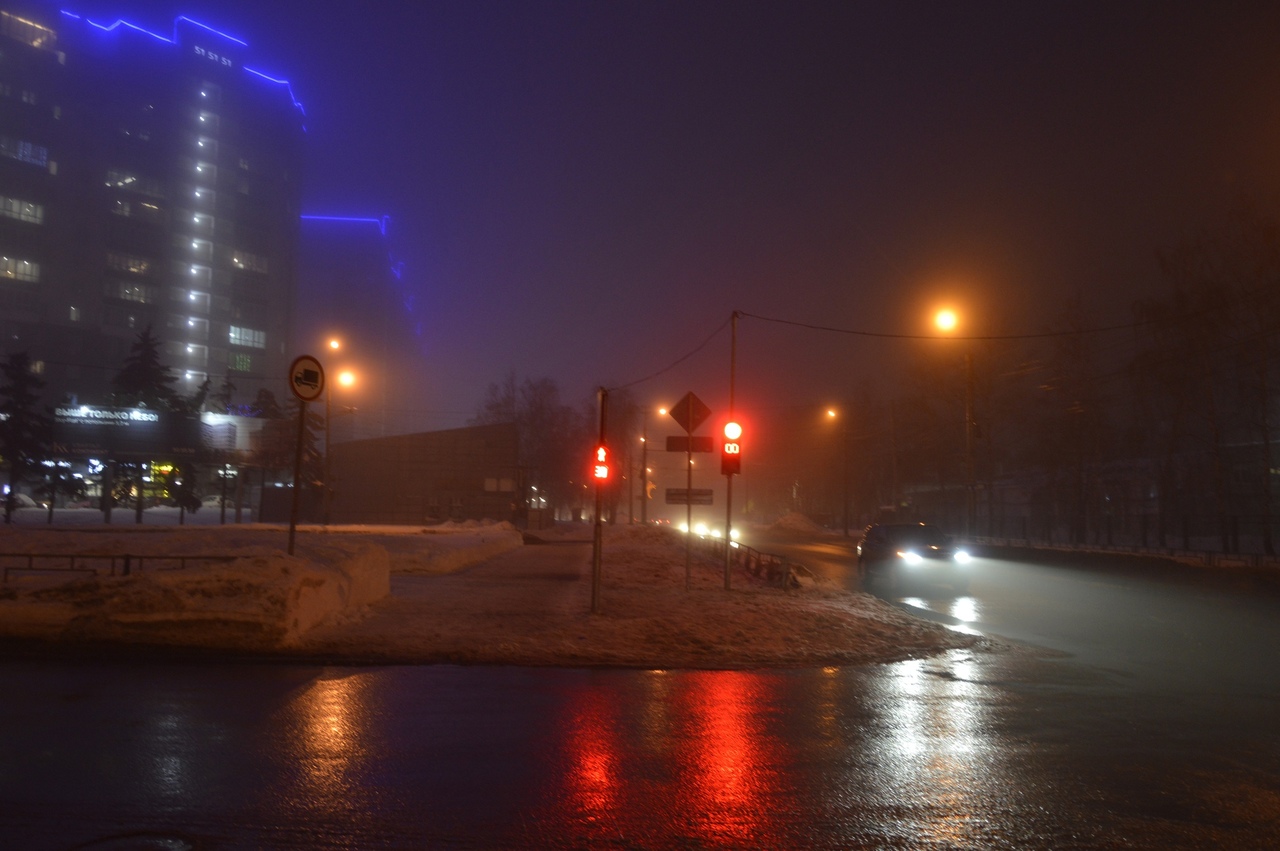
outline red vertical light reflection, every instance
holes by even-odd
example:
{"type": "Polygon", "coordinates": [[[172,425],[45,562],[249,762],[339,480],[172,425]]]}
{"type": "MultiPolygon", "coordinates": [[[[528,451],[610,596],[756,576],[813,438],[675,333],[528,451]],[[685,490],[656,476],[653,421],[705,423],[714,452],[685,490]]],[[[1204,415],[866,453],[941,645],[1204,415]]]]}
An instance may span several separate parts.
{"type": "Polygon", "coordinates": [[[570,763],[568,782],[570,794],[582,817],[594,823],[607,816],[612,818],[617,801],[619,762],[615,710],[609,704],[606,693],[600,690],[584,690],[579,696],[568,732],[568,752],[570,763]]]}
{"type": "Polygon", "coordinates": [[[781,799],[784,793],[776,771],[785,762],[777,752],[782,740],[768,728],[762,709],[771,703],[760,691],[768,679],[748,672],[721,671],[690,674],[685,708],[689,711],[689,783],[682,783],[683,806],[693,818],[693,825],[704,841],[770,847],[770,839],[781,832],[771,819],[772,814],[788,809],[781,799]]]}

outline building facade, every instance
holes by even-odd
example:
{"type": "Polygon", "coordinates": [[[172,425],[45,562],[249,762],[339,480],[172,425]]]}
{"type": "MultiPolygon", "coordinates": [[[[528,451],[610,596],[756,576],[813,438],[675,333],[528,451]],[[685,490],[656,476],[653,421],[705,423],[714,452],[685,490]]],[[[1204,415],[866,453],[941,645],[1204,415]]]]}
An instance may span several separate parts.
{"type": "Polygon", "coordinates": [[[287,82],[259,69],[244,40],[183,17],[162,33],[122,21],[97,21],[49,6],[0,1],[0,341],[0,354],[26,350],[43,373],[49,401],[105,402],[111,381],[141,331],[148,327],[162,343],[161,359],[178,377],[177,392],[190,396],[207,377],[216,389],[226,378],[250,399],[261,386],[279,393],[291,358],[304,115],[287,82]]]}

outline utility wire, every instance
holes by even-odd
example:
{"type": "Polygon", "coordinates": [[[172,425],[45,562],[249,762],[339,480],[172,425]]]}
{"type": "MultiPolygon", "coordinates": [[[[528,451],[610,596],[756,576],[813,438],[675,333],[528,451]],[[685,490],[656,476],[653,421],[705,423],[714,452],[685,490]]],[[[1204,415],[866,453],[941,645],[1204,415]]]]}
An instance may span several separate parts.
{"type": "Polygon", "coordinates": [[[1090,333],[1099,333],[1137,328],[1153,324],[1153,320],[1096,328],[1026,334],[1000,335],[980,335],[970,336],[946,334],[912,334],[877,332],[838,328],[763,316],[738,310],[738,315],[758,319],[762,321],[794,326],[810,329],[871,338],[924,340],[951,339],[982,341],[1038,339],[1073,336],[1090,333]]]}
{"type": "Polygon", "coordinates": [[[732,315],[719,326],[698,346],[664,368],[642,378],[607,389],[611,391],[625,389],[653,379],[671,370],[702,350],[729,325],[732,320],[732,315]]]}

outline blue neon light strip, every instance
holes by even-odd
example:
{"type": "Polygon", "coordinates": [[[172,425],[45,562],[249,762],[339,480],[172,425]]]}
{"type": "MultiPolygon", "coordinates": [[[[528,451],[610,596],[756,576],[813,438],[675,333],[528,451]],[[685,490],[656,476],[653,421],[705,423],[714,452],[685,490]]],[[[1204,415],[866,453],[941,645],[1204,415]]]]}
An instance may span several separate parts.
{"type": "Polygon", "coordinates": [[[206,30],[214,34],[245,47],[249,45],[243,40],[216,29],[186,16],[179,16],[175,21],[174,27],[176,41],[177,25],[179,21],[185,21],[195,26],[206,30]]]}
{"type": "MultiPolygon", "coordinates": [[[[370,224],[377,226],[382,236],[386,237],[391,216],[373,217],[339,216],[325,215],[304,215],[299,217],[303,220],[357,225],[370,224]]],[[[397,261],[389,252],[387,258],[391,273],[399,290],[400,301],[407,314],[416,314],[416,298],[403,287],[404,261],[397,261]]],[[[423,324],[420,320],[414,323],[414,336],[422,337],[423,324]]]]}
{"type": "Polygon", "coordinates": [[[367,223],[377,225],[382,235],[386,236],[388,226],[390,219],[390,215],[385,215],[379,218],[371,217],[333,216],[319,215],[303,215],[299,218],[306,220],[338,222],[343,223],[367,223]]]}
{"type": "MultiPolygon", "coordinates": [[[[81,21],[87,25],[103,32],[114,32],[120,28],[126,28],[151,37],[167,44],[177,44],[177,34],[179,23],[184,22],[246,48],[248,42],[186,16],[180,16],[175,19],[173,37],[167,38],[119,18],[111,24],[102,24],[65,9],[60,12],[65,17],[81,21]]],[[[306,115],[305,109],[295,96],[288,80],[277,78],[257,70],[242,66],[244,71],[278,85],[284,86],[292,103],[302,115],[306,115]]]]}
{"type": "Polygon", "coordinates": [[[260,71],[244,66],[242,70],[275,84],[284,86],[289,97],[295,107],[305,116],[306,112],[303,106],[294,95],[289,81],[272,77],[260,71]]]}

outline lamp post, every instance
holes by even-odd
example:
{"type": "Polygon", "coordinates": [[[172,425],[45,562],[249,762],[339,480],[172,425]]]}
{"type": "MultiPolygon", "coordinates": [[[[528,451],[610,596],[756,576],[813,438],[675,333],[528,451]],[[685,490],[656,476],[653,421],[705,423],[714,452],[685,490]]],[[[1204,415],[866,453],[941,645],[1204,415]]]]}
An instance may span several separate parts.
{"type": "MultiPolygon", "coordinates": [[[[641,519],[642,525],[647,525],[647,504],[649,497],[649,469],[647,465],[647,418],[648,410],[646,408],[643,416],[642,439],[641,482],[642,486],[641,503],[641,519]]],[[[668,412],[664,406],[658,409],[659,414],[665,416],[668,412]]]]}
{"type": "Polygon", "coordinates": [[[844,537],[849,537],[849,473],[848,464],[849,460],[848,427],[848,416],[841,416],[841,412],[833,408],[827,410],[828,419],[839,419],[841,424],[842,462],[842,528],[844,537]]]}
{"type": "MultiPolygon", "coordinates": [[[[964,355],[965,373],[964,413],[965,435],[965,460],[966,490],[964,535],[969,538],[976,524],[975,480],[973,400],[974,382],[971,348],[966,347],[964,355]]],[[[935,327],[948,334],[959,327],[959,316],[952,309],[942,309],[934,317],[935,327]]]]}
{"type": "MultiPolygon", "coordinates": [[[[331,507],[333,492],[331,473],[331,462],[332,382],[326,382],[325,389],[325,446],[323,460],[323,525],[329,525],[331,517],[331,507]]],[[[349,370],[343,370],[336,375],[336,382],[344,387],[349,387],[355,383],[355,375],[349,370]]],[[[341,343],[337,338],[329,339],[328,347],[332,352],[341,349],[341,343]]]]}

